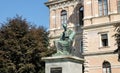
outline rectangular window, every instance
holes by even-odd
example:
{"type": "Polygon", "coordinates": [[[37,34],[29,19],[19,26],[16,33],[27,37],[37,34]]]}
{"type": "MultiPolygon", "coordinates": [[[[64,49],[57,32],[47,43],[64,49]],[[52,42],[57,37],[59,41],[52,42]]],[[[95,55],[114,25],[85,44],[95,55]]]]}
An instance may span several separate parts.
{"type": "Polygon", "coordinates": [[[100,16],[107,15],[108,13],[108,4],[107,0],[98,0],[99,13],[100,16]]]}
{"type": "Polygon", "coordinates": [[[66,10],[62,10],[61,13],[61,22],[62,26],[63,24],[67,24],[67,11],[66,10]]]}
{"type": "Polygon", "coordinates": [[[81,39],[80,44],[80,53],[83,53],[83,41],[81,39]]]}
{"type": "Polygon", "coordinates": [[[83,15],[84,11],[83,13],[83,7],[80,7],[79,12],[79,22],[80,26],[83,26],[83,21],[84,13],[83,15]]]}
{"type": "Polygon", "coordinates": [[[120,12],[120,0],[118,0],[117,3],[118,7],[117,5],[118,11],[119,14],[120,12]]]}
{"type": "Polygon", "coordinates": [[[101,34],[101,43],[102,47],[108,46],[108,35],[106,34],[101,34]]]}

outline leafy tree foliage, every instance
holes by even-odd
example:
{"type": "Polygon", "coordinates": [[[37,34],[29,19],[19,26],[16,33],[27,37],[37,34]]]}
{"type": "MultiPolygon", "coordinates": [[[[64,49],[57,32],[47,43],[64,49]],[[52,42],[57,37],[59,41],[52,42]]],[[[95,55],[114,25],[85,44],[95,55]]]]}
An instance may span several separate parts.
{"type": "Polygon", "coordinates": [[[116,41],[118,48],[114,51],[118,53],[118,61],[120,61],[120,23],[118,23],[114,25],[115,27],[116,32],[114,36],[115,36],[116,41]]]}
{"type": "Polygon", "coordinates": [[[6,23],[3,23],[0,29],[0,73],[44,73],[44,63],[41,59],[41,57],[43,57],[51,55],[52,52],[49,48],[48,50],[49,42],[48,33],[45,28],[41,26],[42,27],[37,28],[30,25],[26,20],[19,16],[17,16],[14,18],[9,19],[6,23]]]}

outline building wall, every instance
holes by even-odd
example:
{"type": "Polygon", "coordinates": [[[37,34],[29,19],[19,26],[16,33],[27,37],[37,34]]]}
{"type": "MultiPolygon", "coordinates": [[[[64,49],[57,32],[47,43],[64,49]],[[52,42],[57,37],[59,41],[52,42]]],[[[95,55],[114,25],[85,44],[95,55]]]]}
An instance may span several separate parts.
{"type": "Polygon", "coordinates": [[[84,26],[88,26],[97,25],[95,24],[99,25],[103,23],[108,23],[116,21],[119,21],[120,19],[120,15],[117,11],[117,0],[108,0],[108,15],[104,16],[99,16],[98,5],[98,0],[84,0],[84,26]]]}
{"type": "Polygon", "coordinates": [[[106,51],[115,50],[117,48],[115,44],[115,40],[113,36],[115,34],[114,29],[115,29],[111,23],[110,25],[98,27],[86,29],[84,31],[85,36],[84,34],[85,38],[84,36],[85,40],[84,38],[84,45],[86,45],[84,51],[84,53],[88,53],[97,52],[106,51]],[[106,47],[102,47],[101,44],[101,39],[100,38],[102,33],[107,33],[108,35],[108,46],[106,47]]]}
{"type": "Polygon", "coordinates": [[[61,12],[62,10],[66,10],[67,12],[67,21],[68,29],[70,29],[76,32],[76,35],[74,40],[72,52],[74,56],[75,55],[80,57],[82,56],[80,52],[82,52],[80,45],[82,40],[82,31],[81,27],[79,23],[79,8],[82,7],[82,2],[79,0],[59,0],[61,1],[54,0],[50,0],[45,4],[49,7],[50,11],[50,33],[49,37],[51,38],[50,42],[51,46],[54,46],[54,41],[59,39],[60,35],[62,34],[63,30],[61,22],[61,12]]]}
{"type": "Polygon", "coordinates": [[[111,63],[112,71],[112,73],[116,73],[116,71],[120,72],[120,63],[118,61],[118,55],[113,53],[113,52],[117,47],[115,44],[115,40],[113,36],[115,32],[114,33],[114,29],[112,25],[109,26],[99,27],[96,28],[86,29],[84,31],[86,38],[85,40],[84,38],[84,51],[85,65],[84,63],[85,67],[85,73],[94,73],[92,72],[97,73],[104,73],[101,71],[103,71],[102,67],[102,63],[105,61],[107,61],[111,63]],[[100,38],[100,34],[102,33],[106,32],[105,33],[107,32],[108,34],[108,46],[106,47],[101,47],[100,44],[101,39],[100,38]]]}
{"type": "Polygon", "coordinates": [[[83,34],[84,38],[83,36],[84,48],[84,53],[83,53],[85,60],[84,67],[85,65],[85,73],[104,73],[103,70],[102,65],[104,61],[108,61],[111,65],[111,73],[116,73],[120,72],[120,63],[118,61],[118,55],[113,53],[116,48],[117,50],[117,45],[115,45],[116,42],[114,37],[113,36],[115,33],[115,29],[113,25],[119,22],[120,22],[120,15],[117,11],[117,0],[108,0],[108,15],[103,16],[99,16],[98,4],[98,0],[84,0],[84,21],[83,34]],[[102,33],[107,33],[108,35],[108,46],[104,47],[101,46],[101,38],[100,38],[102,33]]]}
{"type": "Polygon", "coordinates": [[[119,55],[115,54],[104,54],[100,55],[95,56],[95,55],[90,56],[86,56],[85,58],[87,61],[87,63],[85,65],[85,73],[103,73],[103,70],[102,65],[104,61],[106,61],[110,62],[111,66],[111,73],[116,73],[120,72],[120,65],[117,59],[117,56],[119,55]]]}
{"type": "Polygon", "coordinates": [[[50,34],[51,40],[50,42],[52,47],[55,44],[52,42],[59,38],[60,34],[63,30],[61,26],[61,18],[60,14],[62,10],[66,10],[67,12],[67,20],[68,28],[74,30],[76,33],[75,39],[73,45],[74,46],[73,51],[74,55],[78,56],[79,54],[80,58],[82,53],[83,55],[85,60],[84,64],[85,70],[84,68],[84,73],[103,73],[103,70],[102,65],[104,61],[108,61],[111,65],[111,73],[116,73],[120,72],[120,64],[117,60],[118,55],[112,52],[117,48],[117,45],[115,45],[115,39],[113,36],[115,33],[114,29],[115,29],[113,25],[120,22],[120,13],[118,13],[117,8],[117,0],[108,0],[108,10],[107,15],[100,16],[99,13],[99,9],[98,0],[58,0],[60,1],[54,0],[50,0],[45,4],[49,7],[50,11],[50,34]],[[84,8],[84,19],[83,17],[84,22],[84,26],[80,26],[79,20],[79,9],[82,5],[84,8]],[[107,33],[108,37],[108,46],[104,47],[101,46],[101,34],[103,33],[107,33]],[[81,41],[83,41],[83,47],[82,49],[81,46],[81,41]],[[83,49],[83,53],[81,52],[82,50],[83,49]]]}

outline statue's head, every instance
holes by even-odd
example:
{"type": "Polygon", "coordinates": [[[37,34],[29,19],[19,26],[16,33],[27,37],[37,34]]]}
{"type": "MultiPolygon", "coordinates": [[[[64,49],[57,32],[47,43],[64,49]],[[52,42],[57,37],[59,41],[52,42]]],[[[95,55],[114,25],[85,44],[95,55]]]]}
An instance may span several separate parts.
{"type": "Polygon", "coordinates": [[[67,29],[67,24],[63,24],[64,31],[65,30],[67,29]]]}

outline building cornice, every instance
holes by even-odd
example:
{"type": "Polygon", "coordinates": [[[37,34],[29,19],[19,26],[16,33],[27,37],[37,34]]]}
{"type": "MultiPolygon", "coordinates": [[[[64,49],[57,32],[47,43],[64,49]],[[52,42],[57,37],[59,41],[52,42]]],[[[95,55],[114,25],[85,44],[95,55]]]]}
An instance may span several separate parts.
{"type": "Polygon", "coordinates": [[[43,57],[42,60],[49,61],[51,60],[53,63],[53,59],[54,60],[67,59],[71,60],[75,60],[84,62],[85,60],[82,58],[74,56],[68,55],[64,56],[60,56],[48,57],[43,57]]]}
{"type": "Polygon", "coordinates": [[[82,27],[84,31],[85,28],[86,29],[90,29],[99,27],[112,26],[115,24],[120,23],[120,21],[116,21],[112,22],[105,23],[95,24],[91,24],[90,26],[86,26],[82,27]]]}
{"type": "Polygon", "coordinates": [[[88,16],[83,18],[83,20],[90,20],[95,18],[99,18],[108,17],[112,15],[119,15],[120,13],[117,13],[117,11],[113,12],[108,12],[108,15],[102,16],[97,15],[95,16],[88,16]]]}
{"type": "Polygon", "coordinates": [[[65,2],[68,1],[73,1],[71,0],[52,0],[54,1],[49,1],[44,4],[48,7],[51,5],[52,5],[65,2]]]}
{"type": "MultiPolygon", "coordinates": [[[[81,24],[75,24],[77,25],[72,25],[67,27],[67,28],[71,28],[82,27],[80,28],[84,27],[79,25],[81,24]]],[[[54,28],[48,30],[51,31],[62,30],[64,28],[61,27],[57,27],[59,28],[54,28]]]]}
{"type": "Polygon", "coordinates": [[[84,56],[89,56],[100,55],[111,54],[115,54],[115,52],[114,51],[116,50],[111,50],[109,51],[105,51],[93,52],[89,52],[81,54],[84,56]]]}

